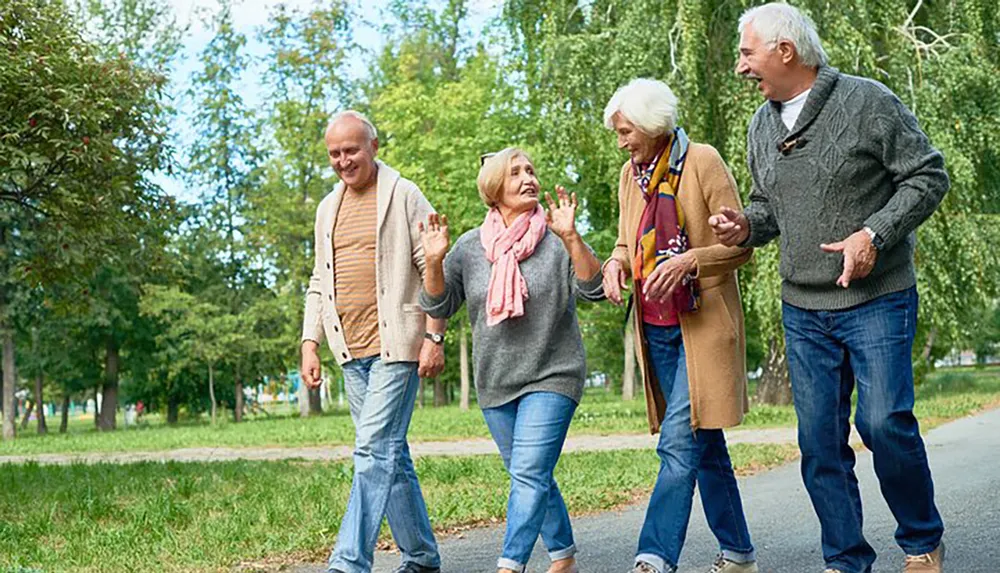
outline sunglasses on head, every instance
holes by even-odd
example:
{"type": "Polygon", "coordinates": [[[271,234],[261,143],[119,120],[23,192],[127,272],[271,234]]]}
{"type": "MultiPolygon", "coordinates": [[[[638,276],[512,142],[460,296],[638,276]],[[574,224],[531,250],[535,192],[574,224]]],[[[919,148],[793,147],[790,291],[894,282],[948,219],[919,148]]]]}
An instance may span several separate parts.
{"type": "Polygon", "coordinates": [[[482,167],[485,163],[485,161],[491,157],[495,156],[498,152],[489,152],[481,155],[480,156],[480,163],[482,167]]]}

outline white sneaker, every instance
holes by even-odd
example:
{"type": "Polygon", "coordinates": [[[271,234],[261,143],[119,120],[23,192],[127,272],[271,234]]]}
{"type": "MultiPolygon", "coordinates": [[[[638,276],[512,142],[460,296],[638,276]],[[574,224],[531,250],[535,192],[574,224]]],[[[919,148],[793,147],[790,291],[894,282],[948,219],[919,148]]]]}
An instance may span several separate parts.
{"type": "Polygon", "coordinates": [[[755,561],[743,563],[738,563],[727,559],[719,555],[709,571],[709,573],[758,573],[758,567],[755,561]]]}

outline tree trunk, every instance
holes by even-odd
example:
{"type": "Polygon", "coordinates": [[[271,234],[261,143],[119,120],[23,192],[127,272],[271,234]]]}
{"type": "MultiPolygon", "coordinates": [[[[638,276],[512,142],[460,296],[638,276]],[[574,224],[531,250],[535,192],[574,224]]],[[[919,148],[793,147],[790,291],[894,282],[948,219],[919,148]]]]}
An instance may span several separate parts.
{"type": "Polygon", "coordinates": [[[61,418],[59,430],[59,433],[66,433],[68,428],[68,420],[70,404],[71,400],[69,394],[64,395],[61,408],[61,418]]]}
{"type": "Polygon", "coordinates": [[[931,327],[925,344],[921,354],[921,359],[926,363],[928,367],[932,365],[931,355],[936,337],[936,327],[931,327]]]}
{"type": "MultiPolygon", "coordinates": [[[[43,435],[47,433],[47,428],[45,414],[45,405],[43,393],[43,384],[44,380],[43,371],[41,370],[36,374],[34,388],[34,397],[38,404],[37,421],[37,430],[38,434],[43,435]]],[[[38,341],[38,327],[32,328],[32,352],[35,357],[39,356],[38,341]]]]}
{"type": "Polygon", "coordinates": [[[15,345],[12,332],[2,318],[5,310],[3,301],[0,301],[0,339],[2,339],[3,386],[2,393],[3,416],[2,427],[2,434],[3,440],[13,440],[16,436],[15,401],[16,380],[15,361],[15,345]]]}
{"type": "Polygon", "coordinates": [[[434,394],[433,403],[434,407],[438,407],[445,406],[447,402],[447,397],[445,393],[445,387],[443,381],[439,378],[434,379],[434,383],[433,390],[434,394]]]}
{"type": "Polygon", "coordinates": [[[243,417],[244,403],[244,391],[242,382],[238,379],[237,379],[234,385],[234,421],[237,423],[241,422],[243,417]]]}
{"type": "Polygon", "coordinates": [[[209,389],[211,404],[211,422],[213,426],[217,423],[217,405],[214,387],[214,366],[210,361],[208,365],[209,369],[209,389]]]}
{"type": "Polygon", "coordinates": [[[308,388],[308,403],[310,415],[315,414],[319,415],[323,413],[322,403],[321,387],[316,387],[314,388],[308,388]]]}
{"type": "Polygon", "coordinates": [[[119,348],[113,337],[108,337],[106,344],[106,354],[105,377],[102,389],[102,400],[99,417],[98,428],[103,431],[112,431],[116,429],[117,397],[119,382],[119,348]]]}
{"type": "Polygon", "coordinates": [[[177,425],[179,418],[179,402],[175,396],[171,396],[168,398],[167,409],[167,425],[177,425]]]}
{"type": "Polygon", "coordinates": [[[469,408],[470,402],[470,378],[468,354],[466,330],[464,324],[460,324],[459,331],[460,353],[460,409],[466,412],[469,408]]]}
{"type": "Polygon", "coordinates": [[[760,403],[775,405],[787,405],[792,403],[792,393],[787,364],[787,360],[784,346],[776,336],[770,340],[767,356],[756,394],[756,398],[760,403]]]}
{"type": "Polygon", "coordinates": [[[31,401],[25,411],[21,421],[20,428],[21,430],[25,430],[27,428],[31,415],[34,410],[37,401],[31,401]]]}
{"type": "Polygon", "coordinates": [[[636,365],[635,341],[634,330],[630,324],[626,324],[624,335],[624,366],[622,378],[622,397],[623,401],[630,401],[635,398],[636,365]]]}
{"type": "Polygon", "coordinates": [[[94,427],[98,430],[100,427],[100,415],[102,404],[102,398],[100,392],[101,387],[99,386],[94,389],[94,410],[93,415],[94,427]]]}

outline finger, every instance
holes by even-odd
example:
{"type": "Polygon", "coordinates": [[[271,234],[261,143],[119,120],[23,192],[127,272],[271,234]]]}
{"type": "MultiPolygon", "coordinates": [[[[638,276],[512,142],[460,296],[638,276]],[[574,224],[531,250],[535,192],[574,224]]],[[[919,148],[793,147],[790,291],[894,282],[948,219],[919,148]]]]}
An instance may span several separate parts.
{"type": "Polygon", "coordinates": [[[447,233],[448,227],[448,219],[446,215],[441,215],[440,218],[440,225],[442,232],[447,233]]]}
{"type": "Polygon", "coordinates": [[[727,206],[723,206],[720,210],[720,213],[728,219],[732,221],[736,221],[739,217],[741,213],[732,208],[727,206]]]}
{"type": "Polygon", "coordinates": [[[577,194],[574,191],[570,196],[570,205],[575,209],[577,208],[578,204],[577,194]]]}
{"type": "Polygon", "coordinates": [[[423,222],[418,222],[418,229],[421,234],[424,234],[425,232],[425,227],[423,222]]]}
{"type": "Polygon", "coordinates": [[[623,289],[627,288],[627,278],[625,273],[623,269],[619,268],[617,275],[619,286],[623,289]]]}
{"type": "Polygon", "coordinates": [[[822,250],[828,253],[840,252],[844,252],[845,248],[845,243],[842,241],[830,244],[821,244],[820,247],[822,250]]]}
{"type": "Polygon", "coordinates": [[[556,210],[556,204],[552,197],[550,193],[545,192],[544,197],[547,204],[550,212],[556,210]]]}
{"type": "Polygon", "coordinates": [[[567,199],[565,188],[562,186],[558,185],[554,187],[559,201],[561,207],[567,199]]]}
{"type": "Polygon", "coordinates": [[[848,288],[850,281],[853,277],[854,269],[855,268],[854,257],[845,253],[844,262],[844,268],[841,276],[838,280],[838,284],[844,288],[848,288]]]}
{"type": "Polygon", "coordinates": [[[661,272],[655,272],[654,272],[644,285],[644,295],[647,300],[658,297],[661,291],[662,285],[665,279],[665,273],[661,272]]]}

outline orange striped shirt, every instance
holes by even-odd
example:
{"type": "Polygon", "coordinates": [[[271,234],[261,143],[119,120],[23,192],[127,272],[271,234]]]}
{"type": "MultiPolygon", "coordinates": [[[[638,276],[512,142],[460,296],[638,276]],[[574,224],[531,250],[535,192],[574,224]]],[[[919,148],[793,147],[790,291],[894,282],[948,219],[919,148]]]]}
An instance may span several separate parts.
{"type": "Polygon", "coordinates": [[[345,189],[333,233],[334,275],[336,306],[344,331],[347,346],[354,359],[380,355],[380,342],[376,293],[376,264],[377,189],[361,192],[345,189]]]}

